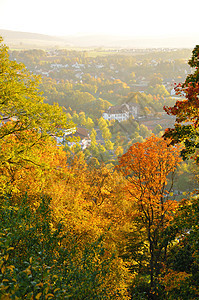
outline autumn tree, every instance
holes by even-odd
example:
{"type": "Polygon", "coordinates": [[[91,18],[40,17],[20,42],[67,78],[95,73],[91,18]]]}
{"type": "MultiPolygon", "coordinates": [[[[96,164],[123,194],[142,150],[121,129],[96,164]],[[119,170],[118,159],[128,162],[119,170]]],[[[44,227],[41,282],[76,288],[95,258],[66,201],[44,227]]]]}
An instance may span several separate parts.
{"type": "MultiPolygon", "coordinates": [[[[199,276],[198,257],[198,197],[196,196],[195,198],[187,199],[182,202],[171,228],[177,230],[178,238],[177,242],[171,250],[163,282],[167,293],[167,296],[173,299],[179,298],[188,299],[197,299],[199,294],[198,281],[199,276]]],[[[164,107],[165,111],[170,115],[176,116],[176,120],[174,128],[170,128],[165,131],[164,137],[172,139],[172,144],[182,143],[184,147],[181,153],[184,160],[192,158],[198,163],[199,161],[198,151],[199,145],[199,106],[198,102],[199,92],[199,45],[196,45],[192,52],[192,56],[188,63],[193,68],[193,72],[187,76],[185,82],[177,85],[175,89],[177,94],[182,98],[176,101],[174,107],[164,107]]]]}
{"type": "Polygon", "coordinates": [[[182,85],[181,83],[176,86],[176,93],[181,96],[181,99],[176,101],[175,105],[172,107],[164,107],[165,111],[170,115],[176,116],[176,120],[174,128],[170,128],[165,131],[164,137],[172,139],[173,144],[179,143],[183,143],[185,147],[181,153],[184,159],[188,158],[192,154],[194,153],[197,148],[199,148],[199,131],[198,127],[199,123],[199,100],[198,102],[199,91],[199,45],[197,45],[192,52],[192,56],[190,60],[189,59],[189,64],[194,70],[192,74],[188,75],[184,83],[182,85]]]}
{"type": "Polygon", "coordinates": [[[180,204],[172,222],[167,230],[172,246],[169,251],[167,260],[162,273],[162,283],[165,289],[165,295],[167,299],[198,299],[199,293],[199,250],[198,246],[199,234],[198,226],[199,220],[199,199],[197,195],[189,199],[183,199],[180,204]]]}
{"type": "Polygon", "coordinates": [[[164,231],[172,218],[178,203],[169,199],[169,193],[172,187],[174,172],[180,161],[179,152],[178,148],[174,147],[168,147],[168,143],[161,138],[153,136],[142,143],[134,143],[125,154],[118,158],[119,162],[117,168],[127,179],[126,188],[129,196],[129,200],[132,204],[132,210],[131,215],[135,228],[137,228],[142,236],[144,245],[147,246],[149,254],[149,264],[151,284],[151,288],[155,286],[155,281],[160,271],[161,261],[164,261],[168,244],[167,238],[164,235],[164,231]],[[168,176],[170,176],[170,181],[168,181],[168,176]]]}
{"type": "MultiPolygon", "coordinates": [[[[2,121],[0,129],[0,244],[0,293],[4,297],[33,298],[37,299],[54,297],[58,299],[68,298],[73,299],[129,299],[127,295],[126,280],[129,276],[128,271],[116,250],[117,246],[114,240],[116,237],[115,230],[124,219],[124,209],[121,209],[123,201],[121,185],[123,178],[117,173],[96,164],[99,169],[88,168],[82,151],[78,151],[77,155],[64,152],[62,147],[58,147],[52,136],[59,135],[61,130],[73,125],[67,121],[66,115],[60,107],[45,104],[39,90],[39,79],[27,71],[24,65],[9,60],[7,48],[2,45],[0,49],[0,110],[2,121]],[[114,222],[113,230],[109,229],[114,222]]],[[[92,129],[92,145],[95,151],[96,145],[96,132],[92,129]]]]}
{"type": "Polygon", "coordinates": [[[90,130],[92,130],[94,127],[94,122],[93,121],[89,116],[86,121],[86,123],[85,127],[90,130]]]}
{"type": "Polygon", "coordinates": [[[62,132],[59,130],[69,128],[73,125],[68,120],[62,108],[57,105],[48,105],[43,102],[44,99],[39,90],[40,78],[27,71],[25,66],[9,59],[8,48],[2,43],[2,39],[0,39],[0,116],[1,120],[0,135],[0,145],[1,149],[0,162],[1,178],[3,175],[3,182],[6,182],[5,178],[6,170],[11,174],[15,169],[26,168],[30,165],[37,164],[37,157],[33,153],[45,145],[45,141],[50,139],[50,136],[58,135],[62,132]]]}
{"type": "Polygon", "coordinates": [[[5,122],[12,117],[12,123],[9,127],[3,126],[1,128],[1,139],[5,136],[14,133],[19,133],[25,130],[33,130],[39,133],[43,137],[47,135],[47,133],[55,134],[59,132],[60,127],[67,128],[70,124],[67,123],[66,115],[58,105],[48,105],[44,103],[44,99],[39,90],[40,78],[29,72],[23,64],[19,64],[9,59],[8,48],[1,43],[0,48],[0,109],[2,122],[5,122]]]}
{"type": "Polygon", "coordinates": [[[42,197],[38,206],[33,211],[30,207],[28,197],[25,197],[20,206],[14,204],[11,198],[5,198],[4,205],[0,205],[0,296],[1,299],[51,299],[112,299],[129,299],[126,288],[125,280],[124,271],[121,267],[120,263],[116,257],[107,251],[104,241],[104,235],[94,240],[86,242],[80,247],[75,235],[68,231],[63,221],[60,217],[56,224],[53,215],[53,211],[48,197],[42,197]]]}
{"type": "Polygon", "coordinates": [[[108,127],[107,122],[102,116],[98,121],[98,125],[100,130],[103,131],[103,129],[108,127]]]}
{"type": "Polygon", "coordinates": [[[85,113],[84,112],[80,112],[79,115],[79,117],[80,125],[85,126],[86,124],[86,120],[85,113]]]}
{"type": "Polygon", "coordinates": [[[91,140],[91,149],[94,150],[96,148],[97,144],[96,139],[97,133],[94,128],[91,130],[90,136],[91,140]]]}

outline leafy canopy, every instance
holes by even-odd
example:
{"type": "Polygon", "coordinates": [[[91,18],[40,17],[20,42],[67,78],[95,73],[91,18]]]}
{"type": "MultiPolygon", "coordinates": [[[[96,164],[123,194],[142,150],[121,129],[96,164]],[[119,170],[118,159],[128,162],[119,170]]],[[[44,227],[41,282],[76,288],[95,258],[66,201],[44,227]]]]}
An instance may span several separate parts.
{"type": "Polygon", "coordinates": [[[9,58],[8,48],[2,43],[2,38],[0,38],[0,107],[1,119],[6,120],[9,118],[13,118],[12,123],[9,127],[1,127],[0,138],[10,134],[20,132],[24,130],[31,130],[33,129],[43,137],[49,132],[52,133],[57,133],[60,128],[67,128],[71,125],[67,120],[66,115],[60,107],[56,104],[52,105],[44,104],[43,101],[44,100],[39,91],[40,78],[30,73],[23,64],[12,61],[9,58]]]}
{"type": "Polygon", "coordinates": [[[199,149],[199,97],[199,68],[198,70],[199,62],[199,45],[197,45],[192,52],[192,57],[189,61],[189,65],[194,68],[194,72],[192,74],[188,75],[184,83],[176,86],[176,90],[177,94],[183,96],[183,98],[177,101],[173,107],[163,107],[168,114],[176,116],[176,122],[174,128],[170,128],[165,131],[164,138],[171,138],[173,144],[179,143],[183,143],[185,147],[181,152],[184,159],[188,158],[191,154],[193,154],[198,147],[199,149]]]}
{"type": "Polygon", "coordinates": [[[150,284],[153,288],[155,280],[159,276],[161,262],[165,261],[165,256],[168,244],[168,238],[163,234],[173,217],[173,214],[178,205],[177,201],[170,200],[168,196],[173,184],[173,175],[181,160],[178,147],[168,146],[168,142],[158,137],[152,136],[142,143],[136,143],[131,146],[126,153],[119,157],[119,163],[116,169],[120,170],[127,180],[126,188],[129,200],[132,204],[131,218],[133,223],[137,228],[143,242],[143,249],[148,244],[147,249],[149,254],[148,263],[150,274],[150,284]],[[169,183],[169,175],[172,177],[169,183]]]}
{"type": "Polygon", "coordinates": [[[61,135],[62,129],[71,128],[72,123],[67,120],[67,117],[62,108],[57,105],[50,105],[43,102],[43,98],[39,90],[40,78],[34,75],[27,70],[25,66],[9,59],[8,49],[2,42],[2,38],[0,38],[0,118],[1,122],[0,131],[0,147],[1,151],[0,156],[0,163],[1,185],[0,189],[7,185],[7,173],[12,174],[13,179],[17,169],[22,167],[27,169],[30,165],[37,164],[37,150],[44,148],[47,140],[50,140],[50,135],[61,135]]]}

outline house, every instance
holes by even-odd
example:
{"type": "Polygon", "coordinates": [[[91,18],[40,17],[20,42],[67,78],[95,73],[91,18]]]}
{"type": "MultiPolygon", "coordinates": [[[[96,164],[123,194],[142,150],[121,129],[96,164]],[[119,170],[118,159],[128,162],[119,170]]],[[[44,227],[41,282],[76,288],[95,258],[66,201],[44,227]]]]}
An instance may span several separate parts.
{"type": "Polygon", "coordinates": [[[74,132],[70,132],[69,134],[65,134],[65,138],[75,138],[78,140],[74,141],[66,141],[69,147],[77,143],[79,143],[81,146],[82,150],[86,149],[91,144],[91,140],[88,131],[84,128],[76,128],[76,131],[74,132]]]}
{"type": "Polygon", "coordinates": [[[131,116],[132,116],[136,119],[138,117],[139,113],[139,104],[135,103],[129,103],[125,105],[127,105],[128,106],[129,110],[130,117],[131,116]]]}
{"type": "Polygon", "coordinates": [[[18,120],[17,117],[13,116],[14,117],[7,117],[1,114],[0,119],[0,126],[7,124],[9,122],[16,122],[18,120]]]}
{"type": "Polygon", "coordinates": [[[127,120],[132,116],[133,117],[136,119],[138,117],[139,111],[139,105],[135,103],[125,103],[121,105],[113,106],[109,107],[108,110],[103,113],[102,116],[105,120],[116,120],[119,122],[127,120]]]}

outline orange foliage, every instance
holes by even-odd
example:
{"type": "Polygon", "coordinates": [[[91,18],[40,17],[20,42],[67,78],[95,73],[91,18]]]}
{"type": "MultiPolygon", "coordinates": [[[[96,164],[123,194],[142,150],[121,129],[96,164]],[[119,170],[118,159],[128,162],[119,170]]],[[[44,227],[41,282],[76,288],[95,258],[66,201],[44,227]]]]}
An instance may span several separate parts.
{"type": "Polygon", "coordinates": [[[180,289],[182,285],[191,275],[186,273],[187,272],[178,272],[171,269],[168,269],[167,272],[167,274],[163,277],[161,281],[162,283],[165,287],[165,291],[170,291],[178,289],[180,289]]]}
{"type": "Polygon", "coordinates": [[[126,213],[126,207],[124,204],[124,178],[117,172],[109,169],[104,165],[96,167],[88,166],[85,161],[83,153],[78,154],[78,156],[68,157],[62,147],[58,147],[55,142],[49,137],[42,140],[38,134],[33,131],[27,131],[20,134],[20,136],[10,135],[1,142],[1,153],[4,158],[0,163],[0,185],[2,193],[9,193],[14,201],[20,204],[26,192],[28,195],[28,201],[33,209],[38,205],[41,200],[41,195],[45,195],[49,196],[51,200],[50,205],[53,215],[53,222],[62,221],[67,232],[74,236],[82,246],[86,241],[94,240],[106,232],[106,244],[108,249],[115,248],[115,241],[119,239],[121,226],[125,223],[126,213]],[[24,143],[28,151],[22,152],[24,143]]]}
{"type": "Polygon", "coordinates": [[[177,201],[167,199],[172,186],[174,172],[181,160],[179,147],[170,147],[168,142],[158,137],[152,136],[142,143],[133,144],[126,153],[119,158],[119,164],[116,169],[120,170],[127,180],[126,187],[128,194],[128,198],[132,205],[132,210],[131,214],[134,224],[137,224],[138,230],[142,230],[145,234],[146,243],[149,245],[149,264],[151,279],[151,288],[154,284],[154,279],[158,274],[160,270],[160,262],[165,259],[166,251],[168,243],[164,236],[164,231],[173,217],[173,215],[178,205],[177,201]],[[167,179],[169,175],[171,179],[167,179]]]}
{"type": "Polygon", "coordinates": [[[136,206],[137,210],[137,214],[153,222],[151,223],[155,225],[162,219],[166,220],[171,212],[176,209],[177,203],[168,199],[169,190],[171,186],[168,186],[168,175],[174,172],[181,159],[179,155],[179,147],[168,147],[168,142],[158,137],[152,136],[145,141],[147,142],[133,144],[126,153],[119,158],[119,164],[117,168],[122,172],[124,176],[128,178],[126,188],[129,193],[129,197],[136,206]]]}

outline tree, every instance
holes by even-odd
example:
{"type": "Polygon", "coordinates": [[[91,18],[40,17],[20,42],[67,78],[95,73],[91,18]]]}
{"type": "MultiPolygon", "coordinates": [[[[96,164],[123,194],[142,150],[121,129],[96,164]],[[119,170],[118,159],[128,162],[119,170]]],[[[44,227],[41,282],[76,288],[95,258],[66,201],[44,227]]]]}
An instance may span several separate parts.
{"type": "Polygon", "coordinates": [[[111,139],[112,136],[110,131],[108,127],[104,127],[102,130],[102,136],[105,141],[111,139]]]}
{"type": "Polygon", "coordinates": [[[103,129],[107,128],[108,127],[107,122],[102,116],[98,121],[98,125],[100,130],[103,131],[103,129]]]}
{"type": "Polygon", "coordinates": [[[144,139],[148,137],[152,134],[152,131],[147,128],[148,127],[143,124],[141,124],[139,128],[139,133],[144,139]]]}
{"type": "Polygon", "coordinates": [[[84,112],[80,112],[79,115],[79,117],[80,125],[85,126],[86,124],[86,120],[85,113],[84,112]]]}
{"type": "Polygon", "coordinates": [[[91,130],[90,138],[91,140],[91,149],[94,150],[92,149],[96,148],[97,144],[96,139],[97,133],[94,128],[91,130]]]}
{"type": "MultiPolygon", "coordinates": [[[[41,94],[39,90],[40,78],[27,71],[26,67],[22,64],[19,64],[14,61],[9,60],[8,48],[1,43],[0,48],[0,109],[2,121],[6,121],[10,118],[12,118],[12,124],[8,128],[5,126],[1,127],[1,132],[0,137],[2,138],[12,133],[18,133],[24,130],[33,130],[40,133],[43,138],[48,132],[55,134],[59,131],[60,127],[67,128],[69,125],[66,118],[66,115],[63,110],[56,105],[52,106],[44,103],[41,94]]],[[[2,42],[1,38],[0,42],[2,42]]]]}
{"type": "MultiPolygon", "coordinates": [[[[8,48],[1,43],[0,46],[0,116],[2,120],[0,130],[0,145],[1,149],[0,162],[1,171],[5,166],[10,172],[13,167],[23,167],[27,168],[27,164],[32,165],[36,163],[37,159],[33,152],[36,149],[44,147],[45,141],[49,139],[49,136],[61,134],[61,129],[66,129],[71,127],[73,125],[68,120],[62,108],[57,105],[48,105],[43,102],[44,99],[39,90],[40,78],[27,71],[25,66],[9,59],[8,48]]],[[[0,42],[2,42],[1,37],[0,42]]]]}
{"type": "Polygon", "coordinates": [[[162,75],[160,74],[153,74],[150,79],[150,81],[148,85],[150,88],[150,86],[152,87],[156,87],[156,85],[162,85],[163,79],[162,80],[162,75]]]}
{"type": "Polygon", "coordinates": [[[117,146],[117,148],[115,150],[115,155],[118,156],[122,155],[124,150],[123,151],[123,147],[121,146],[117,146]]]}
{"type": "Polygon", "coordinates": [[[85,127],[87,127],[85,128],[92,130],[90,129],[94,128],[94,122],[93,121],[89,116],[86,121],[85,127]]]}
{"type": "Polygon", "coordinates": [[[72,117],[73,121],[75,124],[79,124],[80,122],[80,120],[78,119],[80,119],[78,114],[75,112],[74,112],[72,117]]]}
{"type": "Polygon", "coordinates": [[[169,96],[169,92],[166,89],[164,85],[157,85],[159,84],[155,85],[153,88],[153,86],[149,86],[147,89],[147,93],[153,95],[158,95],[162,96],[167,97],[169,96]]]}
{"type": "Polygon", "coordinates": [[[168,254],[168,258],[164,269],[162,275],[162,283],[165,288],[166,299],[198,299],[199,293],[199,250],[198,246],[199,234],[198,226],[199,220],[199,200],[198,195],[190,199],[183,199],[180,204],[173,220],[168,229],[170,240],[173,245],[170,250],[168,254]]]}
{"type": "Polygon", "coordinates": [[[42,141],[42,145],[39,144],[32,146],[32,142],[37,139],[37,135],[33,133],[29,133],[25,132],[24,136],[20,137],[10,136],[6,139],[1,140],[0,180],[0,193],[1,195],[6,193],[15,196],[19,197],[28,191],[28,193],[35,203],[37,202],[38,195],[42,192],[46,194],[49,193],[50,189],[48,182],[49,175],[53,178],[60,168],[61,164],[65,158],[65,153],[62,149],[62,147],[57,147],[56,142],[51,140],[50,138],[42,141]],[[16,149],[22,149],[21,153],[15,153],[16,149]],[[30,149],[24,150],[29,145],[30,145],[30,149]]]}
{"type": "Polygon", "coordinates": [[[176,201],[172,201],[168,199],[168,196],[173,184],[173,175],[176,168],[180,161],[179,153],[179,149],[175,147],[168,147],[168,143],[161,138],[153,136],[142,143],[133,144],[125,154],[118,158],[119,163],[117,168],[127,179],[127,183],[126,188],[128,192],[130,200],[132,204],[132,219],[134,223],[143,235],[145,245],[148,244],[149,256],[149,264],[151,283],[151,288],[154,287],[155,281],[160,271],[161,261],[164,261],[168,244],[167,240],[164,236],[164,230],[168,225],[173,216],[173,213],[178,205],[176,201]],[[171,185],[168,184],[168,175],[171,175],[171,185]]]}
{"type": "Polygon", "coordinates": [[[199,122],[199,107],[198,103],[199,89],[199,45],[197,45],[192,52],[192,57],[189,61],[190,66],[195,69],[193,73],[187,76],[186,80],[183,84],[179,84],[175,87],[177,94],[181,95],[182,99],[176,101],[175,105],[172,107],[164,107],[164,110],[170,115],[176,116],[176,120],[174,128],[169,128],[165,130],[164,137],[172,139],[172,144],[183,143],[184,148],[181,152],[183,159],[187,159],[190,155],[194,153],[197,148],[199,148],[199,132],[198,128],[199,122]]]}
{"type": "Polygon", "coordinates": [[[114,146],[114,142],[113,144],[110,140],[106,140],[105,142],[105,146],[107,150],[113,150],[114,146]]]}
{"type": "Polygon", "coordinates": [[[153,130],[155,134],[159,134],[162,130],[162,126],[159,124],[157,124],[154,129],[155,130],[153,130]]]}
{"type": "Polygon", "coordinates": [[[27,195],[23,200],[20,206],[14,204],[11,198],[5,198],[4,204],[0,206],[0,291],[1,299],[77,299],[81,300],[86,299],[129,299],[126,290],[125,275],[127,278],[127,271],[124,276],[124,269],[121,268],[120,261],[106,249],[105,243],[105,235],[98,238],[92,241],[86,242],[80,247],[76,238],[72,233],[67,230],[62,219],[55,223],[49,197],[42,197],[38,206],[33,211],[30,207],[27,195]]]}

